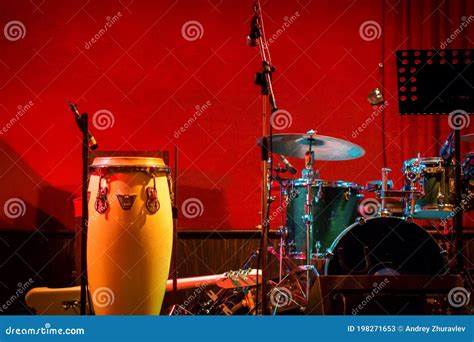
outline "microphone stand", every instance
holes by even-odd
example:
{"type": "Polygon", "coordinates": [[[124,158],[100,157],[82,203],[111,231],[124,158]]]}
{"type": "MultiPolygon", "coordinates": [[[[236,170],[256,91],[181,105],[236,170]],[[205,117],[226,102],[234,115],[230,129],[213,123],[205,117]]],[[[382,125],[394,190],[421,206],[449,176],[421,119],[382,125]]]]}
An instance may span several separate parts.
{"type": "Polygon", "coordinates": [[[86,311],[87,281],[87,240],[88,218],[88,204],[87,197],[89,172],[88,174],[89,162],[89,145],[88,122],[88,117],[87,113],[83,113],[80,118],[81,126],[81,130],[83,135],[82,144],[82,207],[81,230],[81,269],[80,314],[82,315],[86,315],[86,311]]]}
{"type": "MultiPolygon", "coordinates": [[[[98,145],[95,139],[88,130],[88,117],[87,113],[79,114],[76,105],[69,101],[68,104],[78,126],[82,134],[82,205],[81,228],[81,264],[80,291],[80,315],[86,315],[87,285],[88,287],[87,272],[87,241],[88,219],[89,215],[88,210],[88,191],[89,169],[89,150],[95,150],[98,146],[98,145]]],[[[90,309],[92,313],[92,307],[90,309]]]]}
{"type": "MultiPolygon", "coordinates": [[[[269,276],[268,275],[268,235],[270,227],[269,216],[271,201],[270,197],[271,183],[272,157],[272,129],[267,112],[267,108],[265,98],[263,101],[263,121],[261,165],[262,177],[261,220],[262,237],[261,250],[262,273],[261,296],[261,312],[263,315],[267,314],[268,308],[268,304],[267,293],[269,276]]],[[[278,110],[273,90],[271,74],[276,70],[271,63],[270,55],[264,31],[263,23],[261,15],[261,5],[259,0],[256,0],[253,5],[254,13],[251,25],[251,33],[248,40],[254,39],[258,42],[259,50],[262,62],[262,71],[256,73],[255,83],[261,87],[261,92],[263,96],[268,96],[272,114],[278,110]]]]}

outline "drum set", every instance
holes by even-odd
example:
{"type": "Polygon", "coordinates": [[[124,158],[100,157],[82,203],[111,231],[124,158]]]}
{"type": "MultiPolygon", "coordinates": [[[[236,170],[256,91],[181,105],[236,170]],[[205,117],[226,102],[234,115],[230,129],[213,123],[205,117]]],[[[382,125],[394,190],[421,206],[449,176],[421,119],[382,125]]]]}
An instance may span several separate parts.
{"type": "Polygon", "coordinates": [[[314,161],[341,161],[359,158],[366,153],[363,148],[347,141],[317,134],[311,130],[303,134],[274,134],[271,141],[274,154],[279,154],[285,167],[274,167],[268,180],[270,189],[276,181],[280,191],[283,226],[279,227],[280,239],[280,259],[305,260],[306,267],[315,266],[319,274],[332,275],[431,275],[442,274],[447,271],[446,253],[426,229],[419,225],[417,220],[430,220],[430,224],[445,226],[458,210],[471,210],[474,197],[473,186],[474,162],[473,154],[467,154],[463,163],[462,187],[463,191],[461,209],[456,207],[453,169],[454,162],[451,155],[436,157],[417,157],[404,161],[402,171],[403,186],[398,190],[394,189],[393,181],[389,179],[390,168],[381,169],[381,179],[362,185],[350,181],[322,179],[314,167],[314,161]],[[283,176],[286,172],[297,173],[286,157],[304,159],[305,165],[299,178],[287,178],[283,176]],[[375,198],[370,198],[369,193],[375,193],[375,198]]]}

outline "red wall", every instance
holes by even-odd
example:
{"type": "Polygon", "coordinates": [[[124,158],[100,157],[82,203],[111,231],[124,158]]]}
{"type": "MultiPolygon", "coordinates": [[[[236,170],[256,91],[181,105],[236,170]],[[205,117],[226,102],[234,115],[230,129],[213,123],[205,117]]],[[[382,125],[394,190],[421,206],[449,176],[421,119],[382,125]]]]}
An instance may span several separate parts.
{"type": "MultiPolygon", "coordinates": [[[[20,0],[0,3],[0,22],[3,27],[14,19],[24,24],[23,38],[0,36],[0,140],[0,205],[12,198],[20,198],[27,207],[23,216],[13,219],[0,210],[1,227],[53,227],[72,224],[72,198],[80,193],[80,136],[65,101],[70,98],[92,117],[98,110],[106,110],[113,114],[114,126],[103,130],[90,126],[103,150],[156,150],[179,148],[179,202],[196,197],[203,205],[202,215],[192,219],[181,216],[180,226],[187,228],[254,228],[259,221],[260,177],[259,151],[254,142],[261,133],[261,101],[258,88],[253,84],[254,73],[260,68],[258,50],[246,47],[245,38],[248,33],[252,1],[86,1],[66,2],[57,0],[41,2],[20,0]],[[193,41],[183,39],[182,26],[190,20],[199,21],[202,37],[193,41]],[[175,133],[192,117],[197,118],[181,135],[175,133]],[[33,105],[22,115],[16,115],[17,107],[27,105],[31,100],[33,105]],[[196,107],[206,105],[210,108],[195,116],[196,107]],[[90,42],[97,33],[100,39],[90,42]],[[19,119],[6,127],[12,118],[19,119]],[[107,25],[107,32],[99,33],[107,25]]],[[[401,162],[421,152],[425,156],[434,156],[449,130],[446,117],[402,117],[398,114],[394,50],[411,48],[437,48],[461,23],[461,17],[474,15],[474,3],[469,1],[345,1],[305,0],[296,2],[272,0],[264,4],[266,32],[271,37],[282,25],[285,29],[271,44],[273,62],[277,68],[274,77],[278,106],[291,114],[292,126],[280,132],[303,132],[311,128],[322,134],[350,140],[364,147],[367,155],[355,161],[319,163],[322,178],[347,180],[362,183],[379,177],[385,146],[386,166],[393,168],[393,177],[399,187],[401,162]],[[388,108],[358,136],[352,134],[373,112],[366,99],[369,91],[380,84],[383,73],[388,108]],[[381,37],[371,40],[363,40],[358,29],[369,19],[381,26],[381,37]],[[377,64],[384,61],[383,72],[377,64]],[[293,22],[285,27],[285,18],[293,22]]],[[[474,23],[453,40],[448,48],[472,48],[474,23]]]]}

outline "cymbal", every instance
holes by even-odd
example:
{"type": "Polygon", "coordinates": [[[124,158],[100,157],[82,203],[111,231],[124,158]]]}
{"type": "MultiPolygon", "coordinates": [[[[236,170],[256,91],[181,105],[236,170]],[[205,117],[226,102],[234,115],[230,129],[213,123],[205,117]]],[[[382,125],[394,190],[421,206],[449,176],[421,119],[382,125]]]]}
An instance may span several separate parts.
{"type": "Polygon", "coordinates": [[[474,142],[474,133],[469,133],[471,134],[466,134],[461,136],[460,138],[461,142],[465,142],[467,143],[474,142]]]}
{"type": "MultiPolygon", "coordinates": [[[[314,160],[335,161],[350,160],[360,158],[365,154],[365,150],[361,147],[348,141],[332,137],[314,134],[273,134],[272,147],[274,153],[297,158],[304,158],[305,154],[309,149],[310,145],[314,153],[314,160]]],[[[261,146],[262,137],[257,143],[261,146]]]]}

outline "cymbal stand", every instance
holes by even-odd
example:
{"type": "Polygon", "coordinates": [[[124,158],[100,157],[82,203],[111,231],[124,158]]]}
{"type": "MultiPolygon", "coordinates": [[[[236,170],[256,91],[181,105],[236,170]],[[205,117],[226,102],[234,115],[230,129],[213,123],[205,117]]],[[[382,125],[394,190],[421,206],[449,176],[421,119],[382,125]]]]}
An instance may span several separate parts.
{"type": "MultiPolygon", "coordinates": [[[[312,272],[313,242],[313,223],[312,208],[313,196],[311,190],[314,178],[314,152],[312,148],[314,138],[310,137],[309,140],[309,148],[305,155],[305,169],[306,193],[305,214],[303,218],[306,228],[306,245],[305,249],[306,259],[306,265],[305,265],[307,274],[306,281],[306,287],[305,292],[306,298],[308,301],[311,287],[311,278],[310,273],[312,272]]],[[[308,131],[308,134],[314,134],[314,131],[308,131]]],[[[316,248],[316,255],[318,255],[318,251],[316,248]]]]}

